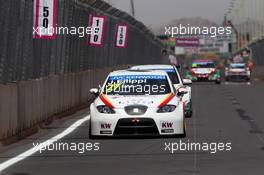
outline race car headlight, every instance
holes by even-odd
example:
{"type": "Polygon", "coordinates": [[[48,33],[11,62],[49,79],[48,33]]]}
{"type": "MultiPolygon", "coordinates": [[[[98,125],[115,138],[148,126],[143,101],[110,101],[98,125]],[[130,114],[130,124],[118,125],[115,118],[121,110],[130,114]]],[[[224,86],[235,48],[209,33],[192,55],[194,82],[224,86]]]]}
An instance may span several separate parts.
{"type": "Polygon", "coordinates": [[[173,112],[176,108],[176,106],[174,105],[166,105],[162,107],[157,110],[157,113],[166,113],[173,112]]]}
{"type": "Polygon", "coordinates": [[[98,112],[106,114],[114,114],[115,112],[113,109],[107,106],[103,105],[104,106],[97,106],[97,108],[98,112]]]}

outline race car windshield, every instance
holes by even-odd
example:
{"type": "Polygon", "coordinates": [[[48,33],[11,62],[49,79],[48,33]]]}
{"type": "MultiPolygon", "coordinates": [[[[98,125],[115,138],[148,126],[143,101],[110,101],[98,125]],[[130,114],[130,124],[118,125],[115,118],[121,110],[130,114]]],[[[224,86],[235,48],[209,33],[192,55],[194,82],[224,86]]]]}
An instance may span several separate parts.
{"type": "Polygon", "coordinates": [[[111,76],[109,77],[103,90],[104,94],[111,95],[160,95],[167,94],[171,92],[171,90],[167,77],[164,75],[127,75],[123,76],[111,76]]]}
{"type": "Polygon", "coordinates": [[[215,64],[213,63],[207,62],[203,62],[205,63],[192,63],[192,66],[190,67],[195,68],[215,68],[215,64]]]}
{"type": "Polygon", "coordinates": [[[166,71],[173,85],[174,84],[179,84],[179,81],[178,76],[175,70],[173,69],[162,69],[160,70],[166,71]]]}
{"type": "Polygon", "coordinates": [[[245,69],[246,65],[245,67],[245,64],[232,64],[231,63],[230,68],[237,69],[245,69]]]}

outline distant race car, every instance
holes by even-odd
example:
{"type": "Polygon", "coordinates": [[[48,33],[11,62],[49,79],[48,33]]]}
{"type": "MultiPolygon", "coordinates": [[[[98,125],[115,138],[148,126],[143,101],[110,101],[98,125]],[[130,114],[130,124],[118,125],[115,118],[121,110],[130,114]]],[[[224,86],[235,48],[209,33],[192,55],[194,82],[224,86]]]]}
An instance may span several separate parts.
{"type": "Polygon", "coordinates": [[[221,73],[219,69],[218,70],[213,60],[194,60],[191,65],[190,69],[186,71],[186,73],[185,77],[193,81],[212,81],[216,83],[216,84],[220,84],[221,82],[221,73]]]}
{"type": "Polygon", "coordinates": [[[249,68],[248,68],[246,63],[231,63],[230,65],[226,67],[225,72],[225,80],[228,81],[250,81],[250,72],[249,68]]]}
{"type": "Polygon", "coordinates": [[[139,71],[125,70],[123,71],[116,71],[109,74],[101,90],[95,89],[91,89],[90,92],[96,95],[96,99],[90,106],[90,138],[96,138],[101,136],[105,137],[132,136],[171,136],[184,137],[186,136],[185,127],[185,119],[183,109],[183,103],[180,97],[181,97],[186,93],[185,89],[180,88],[176,91],[167,74],[163,71],[139,71]]]}
{"type": "Polygon", "coordinates": [[[187,117],[191,117],[192,115],[192,102],[191,91],[191,87],[187,85],[191,85],[192,83],[192,81],[188,79],[182,79],[182,78],[177,68],[178,67],[176,67],[172,65],[160,65],[156,64],[158,65],[140,65],[131,67],[130,70],[161,70],[167,72],[173,84],[176,89],[181,88],[185,88],[187,92],[183,97],[184,106],[185,110],[185,116],[187,117]]]}

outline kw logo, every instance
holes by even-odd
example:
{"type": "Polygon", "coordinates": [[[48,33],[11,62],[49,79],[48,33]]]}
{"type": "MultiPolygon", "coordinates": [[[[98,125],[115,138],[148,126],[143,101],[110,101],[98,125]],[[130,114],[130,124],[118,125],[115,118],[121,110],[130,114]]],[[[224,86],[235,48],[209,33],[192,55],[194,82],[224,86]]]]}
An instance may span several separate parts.
{"type": "Polygon", "coordinates": [[[104,123],[106,124],[101,124],[101,129],[110,129],[111,128],[111,124],[104,123]]]}
{"type": "Polygon", "coordinates": [[[163,122],[162,124],[162,128],[172,128],[173,127],[173,123],[171,122],[163,122]]]}

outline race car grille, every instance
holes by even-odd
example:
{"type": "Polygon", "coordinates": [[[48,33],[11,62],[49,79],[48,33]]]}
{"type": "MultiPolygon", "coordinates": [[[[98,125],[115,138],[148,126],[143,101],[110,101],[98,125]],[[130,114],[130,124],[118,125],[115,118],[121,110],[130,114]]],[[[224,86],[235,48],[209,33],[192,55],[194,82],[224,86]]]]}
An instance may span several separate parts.
{"type": "Polygon", "coordinates": [[[126,118],[124,119],[120,119],[117,124],[116,128],[114,132],[115,135],[158,135],[159,133],[156,125],[153,119],[145,118],[126,118]]]}
{"type": "Polygon", "coordinates": [[[141,115],[145,114],[145,111],[146,113],[148,107],[143,105],[130,105],[132,106],[127,106],[124,108],[127,114],[130,115],[141,115]]]}

